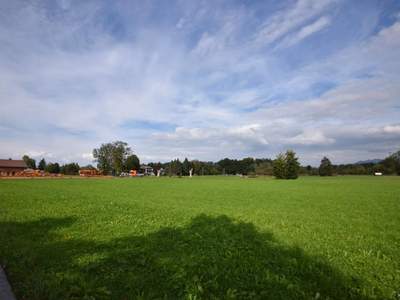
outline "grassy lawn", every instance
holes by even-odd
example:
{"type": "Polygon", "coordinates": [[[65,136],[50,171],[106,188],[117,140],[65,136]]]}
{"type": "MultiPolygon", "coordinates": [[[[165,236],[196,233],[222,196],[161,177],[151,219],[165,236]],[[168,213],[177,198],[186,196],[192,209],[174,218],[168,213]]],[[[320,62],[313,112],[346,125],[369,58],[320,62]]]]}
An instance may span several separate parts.
{"type": "Polygon", "coordinates": [[[306,177],[294,181],[276,180],[268,178],[246,179],[234,177],[173,178],[10,180],[0,180],[0,262],[5,268],[14,291],[19,299],[262,299],[398,299],[400,292],[400,177],[349,177],[328,178],[306,177]]]}

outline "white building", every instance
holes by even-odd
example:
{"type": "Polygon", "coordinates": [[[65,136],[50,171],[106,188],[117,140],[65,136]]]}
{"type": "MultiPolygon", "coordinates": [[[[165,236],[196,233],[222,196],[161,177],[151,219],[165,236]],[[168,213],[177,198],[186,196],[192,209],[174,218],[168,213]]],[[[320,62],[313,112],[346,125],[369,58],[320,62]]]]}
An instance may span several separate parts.
{"type": "Polygon", "coordinates": [[[155,175],[154,172],[153,168],[147,165],[141,165],[140,168],[140,173],[141,173],[146,176],[153,176],[155,175]]]}

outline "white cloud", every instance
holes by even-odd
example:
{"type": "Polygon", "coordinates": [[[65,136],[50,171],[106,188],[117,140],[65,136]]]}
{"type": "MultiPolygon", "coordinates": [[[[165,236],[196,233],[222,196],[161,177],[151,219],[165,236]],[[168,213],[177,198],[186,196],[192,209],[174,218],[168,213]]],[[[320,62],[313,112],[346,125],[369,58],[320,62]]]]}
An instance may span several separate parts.
{"type": "Polygon", "coordinates": [[[93,160],[94,158],[93,159],[93,154],[91,153],[82,153],[81,157],[86,160],[93,160]]]}
{"type": "Polygon", "coordinates": [[[20,156],[24,154],[63,161],[91,162],[91,150],[103,142],[122,139],[130,143],[143,160],[167,160],[177,156],[214,160],[224,157],[259,156],[270,157],[290,146],[295,146],[305,161],[317,162],[320,153],[331,153],[337,161],[362,155],[380,157],[397,146],[400,85],[398,53],[400,49],[400,22],[394,23],[365,40],[355,42],[322,57],[301,61],[302,53],[290,53],[286,56],[273,50],[273,46],[287,47],[311,41],[305,39],[329,26],[334,28],[336,20],[330,10],[341,1],[323,1],[299,0],[294,5],[280,4],[281,9],[260,21],[250,5],[230,8],[198,3],[186,3],[182,13],[169,20],[143,20],[149,14],[147,5],[138,19],[127,16],[128,23],[121,25],[123,38],[115,37],[109,23],[101,24],[103,10],[100,4],[86,3],[77,8],[65,0],[58,19],[43,8],[25,5],[12,10],[0,23],[0,156],[20,156]],[[141,121],[170,124],[168,128],[150,129],[122,125],[141,121]],[[317,85],[322,85],[321,92],[315,93],[317,85]]]}
{"type": "Polygon", "coordinates": [[[54,157],[53,153],[44,151],[38,151],[32,150],[34,151],[27,151],[25,154],[31,157],[36,158],[41,158],[43,157],[52,158],[54,157]]]}
{"type": "Polygon", "coordinates": [[[383,127],[383,132],[388,133],[400,134],[400,125],[388,125],[383,127]]]}
{"type": "Polygon", "coordinates": [[[300,134],[293,137],[287,139],[288,144],[294,144],[294,145],[298,144],[303,145],[328,145],[334,143],[335,141],[334,139],[326,137],[322,131],[318,130],[307,129],[300,134]]]}
{"type": "Polygon", "coordinates": [[[277,46],[277,48],[288,47],[292,46],[298,43],[309,36],[315,33],[320,31],[326,27],[331,23],[331,19],[327,16],[323,16],[314,22],[303,27],[297,32],[287,36],[287,37],[283,39],[281,43],[277,46]]]}
{"type": "Polygon", "coordinates": [[[160,133],[153,135],[159,139],[170,140],[174,142],[183,142],[187,141],[190,143],[195,141],[208,144],[212,141],[211,143],[224,141],[228,141],[231,143],[243,143],[244,146],[249,142],[252,144],[268,145],[268,142],[263,135],[262,129],[259,124],[249,124],[249,125],[227,128],[187,128],[179,127],[172,133],[160,133]]]}
{"type": "MultiPolygon", "coordinates": [[[[266,20],[261,29],[257,34],[257,39],[259,43],[268,44],[274,42],[289,33],[295,30],[306,22],[322,13],[334,4],[337,1],[325,0],[298,0],[294,6],[274,15],[273,17],[266,20]]],[[[304,32],[300,34],[306,35],[314,28],[310,27],[303,27],[304,32]]],[[[319,25],[317,24],[313,26],[315,27],[319,26],[328,20],[323,19],[319,25]]]]}

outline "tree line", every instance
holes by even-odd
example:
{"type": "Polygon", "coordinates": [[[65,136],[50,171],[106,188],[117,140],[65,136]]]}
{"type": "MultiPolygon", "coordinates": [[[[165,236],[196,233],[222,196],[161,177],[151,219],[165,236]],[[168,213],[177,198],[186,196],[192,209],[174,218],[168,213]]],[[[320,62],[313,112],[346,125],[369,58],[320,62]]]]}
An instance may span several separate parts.
{"type": "MultiPolygon", "coordinates": [[[[68,163],[60,165],[60,164],[56,162],[54,163],[47,163],[45,159],[43,157],[39,162],[37,166],[36,165],[36,160],[32,158],[31,159],[28,155],[24,155],[23,158],[28,168],[41,170],[50,173],[55,174],[74,175],[78,175],[81,168],[78,163],[68,163]]],[[[88,166],[82,167],[83,168],[95,168],[91,165],[86,165],[88,166]]]]}
{"type": "Polygon", "coordinates": [[[252,158],[234,159],[225,158],[217,162],[193,160],[189,161],[186,157],[183,161],[176,159],[169,162],[161,163],[163,162],[152,162],[147,165],[151,166],[156,171],[162,169],[164,170],[165,175],[176,176],[188,176],[191,169],[193,175],[234,175],[238,174],[249,175],[253,174],[264,175],[272,175],[272,159],[256,159],[252,158]]]}
{"type": "Polygon", "coordinates": [[[400,175],[400,151],[397,151],[384,159],[378,162],[372,162],[349,164],[342,164],[336,165],[332,164],[328,157],[324,157],[321,161],[321,163],[318,169],[311,169],[310,171],[311,175],[329,176],[336,175],[372,175],[376,173],[382,173],[386,175],[400,175]]]}
{"type": "MultiPolygon", "coordinates": [[[[93,154],[94,160],[97,164],[97,168],[105,175],[118,175],[122,172],[128,172],[131,170],[139,170],[140,166],[139,158],[134,154],[133,154],[131,149],[126,142],[116,141],[115,142],[103,144],[98,148],[93,149],[93,154]]],[[[47,163],[43,157],[36,166],[36,160],[24,154],[23,158],[28,168],[37,169],[54,174],[77,175],[79,174],[79,170],[84,169],[95,169],[95,167],[91,165],[81,166],[75,162],[63,164],[62,165],[57,162],[52,163],[47,163]]]]}
{"type": "Polygon", "coordinates": [[[347,175],[372,175],[378,171],[386,175],[400,175],[400,151],[390,155],[381,161],[376,163],[365,163],[341,164],[336,165],[331,162],[329,158],[323,157],[319,167],[305,166],[301,166],[294,150],[288,150],[284,153],[279,153],[275,159],[263,158],[253,158],[233,159],[225,158],[217,162],[193,160],[189,161],[186,157],[183,161],[177,159],[164,163],[159,162],[148,163],[155,170],[164,169],[166,175],[173,176],[188,176],[191,168],[194,175],[234,175],[238,174],[251,176],[254,175],[267,175],[274,176],[279,179],[296,179],[299,175],[320,176],[347,175]]]}
{"type": "Polygon", "coordinates": [[[217,162],[193,160],[190,161],[186,158],[182,161],[175,159],[169,162],[161,163],[163,162],[154,162],[147,164],[150,166],[156,171],[162,169],[164,170],[165,175],[174,176],[188,176],[191,169],[193,175],[239,175],[237,174],[250,176],[257,175],[274,175],[278,178],[297,178],[300,167],[298,160],[293,151],[289,150],[285,155],[287,155],[281,166],[282,172],[277,176],[277,162],[281,160],[274,160],[267,158],[253,158],[249,157],[241,159],[233,159],[225,158],[217,162]]]}
{"type": "MultiPolygon", "coordinates": [[[[154,169],[155,173],[160,169],[164,170],[164,175],[175,176],[188,176],[191,171],[193,175],[236,175],[238,174],[250,176],[263,175],[272,175],[279,179],[296,179],[299,175],[322,176],[345,175],[371,175],[376,172],[380,172],[386,175],[400,174],[400,151],[395,152],[384,159],[376,163],[372,162],[334,165],[328,157],[323,157],[319,167],[305,166],[301,166],[298,158],[293,150],[288,150],[284,153],[279,153],[275,159],[265,158],[253,158],[249,157],[241,159],[235,159],[225,158],[215,162],[210,161],[190,160],[186,158],[182,161],[178,159],[174,159],[169,162],[152,162],[148,164],[154,169]]],[[[100,147],[93,149],[93,157],[98,169],[105,175],[112,175],[116,176],[131,170],[140,170],[140,161],[126,142],[118,141],[101,144],[100,147]]],[[[43,157],[36,166],[36,160],[26,155],[22,158],[29,168],[42,170],[51,173],[59,173],[67,175],[78,175],[81,168],[90,169],[95,168],[91,165],[80,167],[78,163],[69,163],[61,165],[57,162],[53,163],[47,163],[43,157]]]]}

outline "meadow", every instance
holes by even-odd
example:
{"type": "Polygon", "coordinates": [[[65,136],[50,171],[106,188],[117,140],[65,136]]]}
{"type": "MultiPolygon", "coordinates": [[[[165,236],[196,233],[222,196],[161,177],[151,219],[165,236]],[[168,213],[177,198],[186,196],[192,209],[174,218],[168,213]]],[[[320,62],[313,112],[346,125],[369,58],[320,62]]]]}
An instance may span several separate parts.
{"type": "Polygon", "coordinates": [[[271,178],[221,177],[94,179],[40,179],[0,180],[0,263],[5,269],[17,299],[400,299],[400,177],[349,176],[324,178],[316,177],[302,177],[297,180],[275,180],[271,178]]]}

